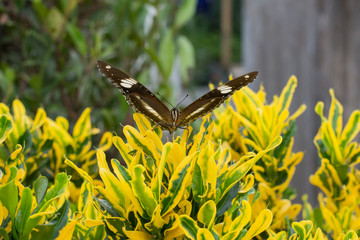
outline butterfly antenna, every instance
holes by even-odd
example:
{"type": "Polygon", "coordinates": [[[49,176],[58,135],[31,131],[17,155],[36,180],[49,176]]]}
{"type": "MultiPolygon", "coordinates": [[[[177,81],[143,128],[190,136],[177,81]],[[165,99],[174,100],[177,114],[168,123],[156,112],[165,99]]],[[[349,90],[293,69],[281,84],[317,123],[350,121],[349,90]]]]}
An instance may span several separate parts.
{"type": "Polygon", "coordinates": [[[167,102],[173,109],[174,107],[167,99],[162,96],[161,96],[159,92],[156,93],[163,99],[161,100],[163,100],[167,102]]]}
{"type": "Polygon", "coordinates": [[[176,108],[188,97],[188,93],[176,106],[175,108],[176,108]]]}

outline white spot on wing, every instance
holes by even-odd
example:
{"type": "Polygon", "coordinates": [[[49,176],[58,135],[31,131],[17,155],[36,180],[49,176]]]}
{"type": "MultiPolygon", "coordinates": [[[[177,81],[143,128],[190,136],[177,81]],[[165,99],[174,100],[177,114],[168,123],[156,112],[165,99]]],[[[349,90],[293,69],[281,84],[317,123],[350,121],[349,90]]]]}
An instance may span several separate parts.
{"type": "Polygon", "coordinates": [[[217,88],[222,94],[226,94],[231,92],[232,91],[232,87],[226,85],[222,85],[217,88]]]}
{"type": "Polygon", "coordinates": [[[122,82],[133,85],[137,84],[137,81],[131,78],[127,79],[123,79],[122,82]]]}
{"type": "Polygon", "coordinates": [[[107,69],[111,69],[111,66],[110,65],[106,65],[105,68],[107,69]]]}
{"type": "Polygon", "coordinates": [[[249,75],[245,75],[244,78],[248,79],[249,77],[249,75]]]}
{"type": "Polygon", "coordinates": [[[133,85],[123,82],[121,82],[120,85],[125,88],[131,88],[132,86],[133,85]]]}
{"type": "Polygon", "coordinates": [[[130,88],[134,85],[137,84],[137,81],[133,79],[122,79],[120,83],[120,85],[124,87],[125,88],[130,88]]]}

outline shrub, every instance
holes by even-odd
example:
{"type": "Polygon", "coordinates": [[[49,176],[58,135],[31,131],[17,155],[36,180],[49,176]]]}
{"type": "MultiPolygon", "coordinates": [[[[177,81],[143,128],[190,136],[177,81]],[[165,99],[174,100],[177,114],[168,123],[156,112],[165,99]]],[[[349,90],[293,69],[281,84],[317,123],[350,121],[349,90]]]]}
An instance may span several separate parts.
{"type": "Polygon", "coordinates": [[[107,238],[120,239],[265,239],[357,239],[359,226],[359,173],[355,166],[360,159],[359,144],[353,141],[360,130],[360,111],[354,111],[344,129],[342,129],[342,107],[331,90],[332,101],[328,118],[323,116],[323,103],[319,103],[315,108],[323,122],[314,141],[323,164],[309,180],[326,194],[319,194],[319,209],[313,209],[304,196],[303,221],[296,221],[302,205],[291,203],[296,191],[288,186],[297,165],[302,159],[303,152],[293,153],[292,149],[296,127],[295,120],[306,108],[302,106],[290,116],[289,109],[297,80],[292,76],[279,97],[275,96],[270,104],[266,103],[263,87],[256,93],[246,87],[233,96],[234,106],[228,103],[215,112],[214,122],[208,116],[204,118],[199,131],[190,139],[191,127],[180,136],[168,139],[159,128],[153,130],[149,121],[142,114],[133,114],[137,129],[131,126],[123,127],[124,139],[105,132],[95,150],[91,149],[92,145],[91,136],[100,131],[91,126],[90,109],[85,109],[70,134],[68,121],[60,116],[54,121],[47,117],[44,109],[39,109],[33,119],[26,115],[25,108],[19,100],[13,101],[12,114],[6,104],[0,104],[0,234],[6,239],[28,238],[58,239],[103,239],[107,238]],[[112,145],[116,146],[120,159],[107,159],[105,152],[112,145]]]}

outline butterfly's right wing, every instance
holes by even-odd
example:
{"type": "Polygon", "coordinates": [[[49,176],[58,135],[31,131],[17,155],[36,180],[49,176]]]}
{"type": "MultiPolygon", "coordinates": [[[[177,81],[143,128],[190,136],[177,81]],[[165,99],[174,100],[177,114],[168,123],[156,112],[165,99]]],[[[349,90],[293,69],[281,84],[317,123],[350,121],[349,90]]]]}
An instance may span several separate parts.
{"type": "Polygon", "coordinates": [[[247,85],[255,79],[258,73],[259,72],[253,72],[246,74],[235,79],[227,82],[225,84],[221,85],[209,92],[204,95],[182,110],[176,122],[176,127],[187,125],[198,118],[203,116],[212,111],[216,108],[220,106],[223,102],[238,90],[243,87],[247,85]]]}
{"type": "Polygon", "coordinates": [[[169,109],[149,90],[139,82],[117,68],[109,64],[102,61],[97,61],[97,65],[102,74],[112,82],[114,86],[118,88],[122,93],[129,104],[135,111],[143,114],[150,120],[154,123],[159,125],[163,128],[167,128],[167,126],[171,124],[172,120],[169,109]]]}

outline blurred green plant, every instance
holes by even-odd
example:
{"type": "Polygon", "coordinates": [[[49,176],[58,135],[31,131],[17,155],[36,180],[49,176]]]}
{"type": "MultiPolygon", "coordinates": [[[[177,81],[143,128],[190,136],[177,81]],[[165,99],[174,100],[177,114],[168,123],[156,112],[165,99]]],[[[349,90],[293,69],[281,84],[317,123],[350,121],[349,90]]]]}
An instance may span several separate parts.
{"type": "Polygon", "coordinates": [[[169,101],[173,95],[169,82],[173,66],[177,65],[180,70],[182,79],[187,80],[187,70],[194,66],[194,49],[188,38],[180,34],[180,30],[194,15],[196,4],[195,0],[169,1],[162,0],[148,1],[143,0],[97,1],[64,0],[46,1],[39,0],[29,1],[12,1],[6,0],[0,2],[0,32],[2,36],[0,40],[1,57],[0,64],[0,100],[5,103],[10,103],[16,98],[20,98],[28,110],[34,113],[41,104],[50,116],[65,115],[74,122],[87,105],[100,111],[93,111],[93,117],[100,128],[117,129],[118,123],[124,120],[128,107],[123,99],[99,74],[96,68],[96,60],[101,59],[112,63],[148,85],[153,84],[169,101]]]}

